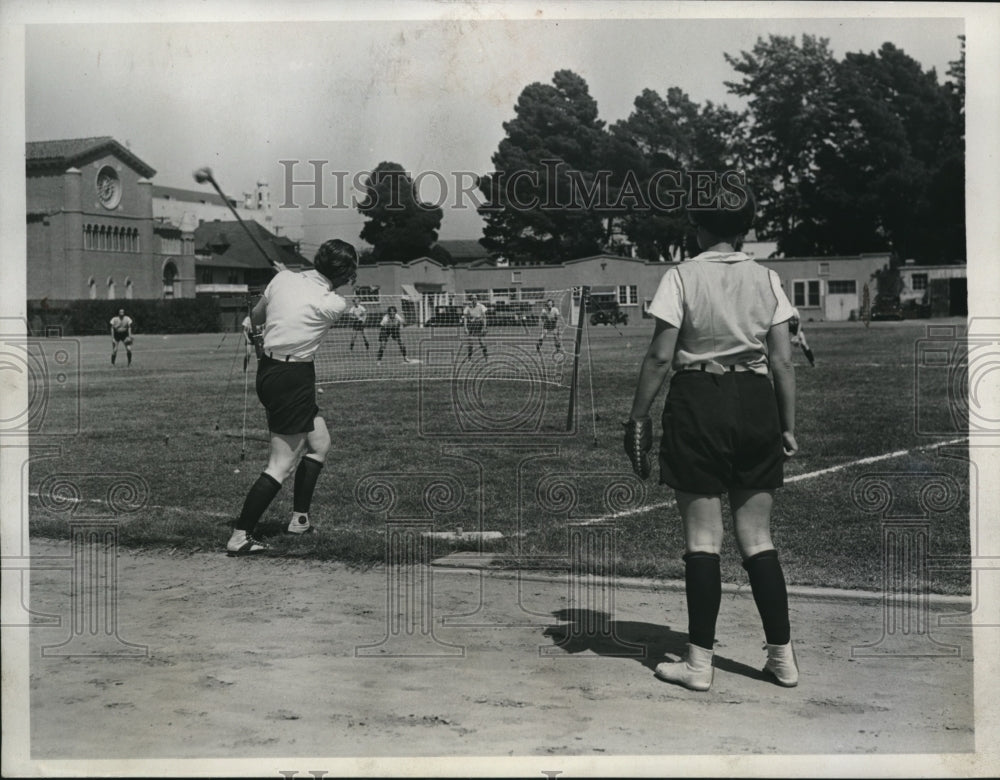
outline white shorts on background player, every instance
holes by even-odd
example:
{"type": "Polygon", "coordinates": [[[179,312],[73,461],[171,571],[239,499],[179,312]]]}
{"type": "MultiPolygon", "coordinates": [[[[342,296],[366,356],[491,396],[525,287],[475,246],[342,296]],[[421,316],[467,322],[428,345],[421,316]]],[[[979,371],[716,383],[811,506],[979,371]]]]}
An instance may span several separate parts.
{"type": "Polygon", "coordinates": [[[348,307],[347,300],[329,289],[329,281],[317,271],[309,270],[299,273],[285,270],[278,273],[268,285],[262,296],[266,302],[266,322],[264,330],[264,352],[291,356],[299,360],[311,360],[318,349],[328,329],[348,307]]]}

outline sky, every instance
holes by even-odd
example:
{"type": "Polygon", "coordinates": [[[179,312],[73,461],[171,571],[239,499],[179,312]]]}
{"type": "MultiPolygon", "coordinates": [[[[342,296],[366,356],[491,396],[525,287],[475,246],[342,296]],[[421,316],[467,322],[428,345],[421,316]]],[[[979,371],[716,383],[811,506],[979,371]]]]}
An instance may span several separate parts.
{"type": "MultiPolygon", "coordinates": [[[[571,69],[587,81],[603,120],[610,124],[629,115],[634,98],[646,87],[662,92],[677,85],[695,100],[742,106],[723,84],[736,75],[723,56],[751,49],[758,36],[811,34],[828,38],[836,57],[850,51],[875,51],[888,40],[944,79],[949,61],[958,59],[961,18],[865,18],[849,19],[575,19],[411,21],[391,20],[264,23],[246,22],[29,25],[25,35],[25,131],[27,140],[111,135],[156,169],[155,183],[193,189],[191,170],[210,164],[223,188],[233,197],[252,190],[256,180],[268,180],[276,203],[285,201],[285,160],[303,161],[290,170],[297,179],[312,178],[307,160],[325,160],[324,208],[304,210],[305,252],[333,236],[357,243],[363,219],[353,208],[330,208],[338,200],[333,170],[347,172],[344,202],[351,198],[351,178],[383,161],[399,162],[410,172],[440,171],[452,192],[458,171],[486,173],[521,90],[532,81],[549,82],[557,69],[571,69]]],[[[482,224],[469,197],[455,209],[452,196],[446,203],[440,238],[479,238],[482,224]]],[[[440,180],[426,177],[424,194],[436,199],[440,180]]],[[[309,189],[297,188],[293,196],[304,206],[313,202],[309,189]]]]}

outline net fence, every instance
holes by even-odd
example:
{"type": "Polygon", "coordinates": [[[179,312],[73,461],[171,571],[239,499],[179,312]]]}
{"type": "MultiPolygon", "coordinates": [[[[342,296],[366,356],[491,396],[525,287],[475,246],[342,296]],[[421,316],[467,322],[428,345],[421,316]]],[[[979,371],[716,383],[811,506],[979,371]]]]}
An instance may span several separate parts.
{"type": "Polygon", "coordinates": [[[580,301],[578,290],[537,290],[526,296],[515,290],[509,297],[476,296],[486,310],[484,325],[465,324],[463,313],[471,302],[471,294],[436,293],[417,296],[368,294],[349,299],[350,309],[329,332],[315,358],[317,384],[360,381],[431,379],[451,380],[475,374],[479,382],[506,381],[567,385],[571,378],[580,301]]]}

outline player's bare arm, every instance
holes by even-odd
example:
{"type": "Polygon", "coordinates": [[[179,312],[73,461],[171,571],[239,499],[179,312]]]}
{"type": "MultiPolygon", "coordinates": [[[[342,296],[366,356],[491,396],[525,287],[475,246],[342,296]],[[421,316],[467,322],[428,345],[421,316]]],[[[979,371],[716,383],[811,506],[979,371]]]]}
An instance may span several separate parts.
{"type": "Polygon", "coordinates": [[[792,457],[799,449],[794,435],[795,425],[795,394],[796,390],[794,366],[792,359],[787,321],[775,325],[770,328],[767,335],[767,343],[769,359],[777,401],[784,449],[786,457],[792,457]]]}
{"type": "Polygon", "coordinates": [[[633,421],[647,418],[653,402],[669,375],[678,336],[678,329],[666,322],[656,318],[654,333],[641,366],[630,417],[633,421]]]}
{"type": "Polygon", "coordinates": [[[265,324],[266,320],[267,304],[266,299],[262,296],[256,303],[251,312],[251,324],[253,328],[259,328],[265,324]]]}

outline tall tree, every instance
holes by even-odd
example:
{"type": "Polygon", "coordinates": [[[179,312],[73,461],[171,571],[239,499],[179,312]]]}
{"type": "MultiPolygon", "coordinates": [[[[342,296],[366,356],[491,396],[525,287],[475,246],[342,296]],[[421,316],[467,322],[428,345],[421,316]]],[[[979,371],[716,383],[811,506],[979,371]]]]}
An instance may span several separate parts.
{"type": "Polygon", "coordinates": [[[794,37],[772,36],[766,40],[758,39],[751,52],[742,51],[739,57],[725,55],[727,61],[742,77],[741,81],[725,82],[731,93],[748,99],[749,113],[747,127],[749,142],[747,163],[759,201],[758,232],[776,237],[781,252],[798,255],[800,248],[793,239],[802,218],[802,188],[814,180],[817,154],[824,147],[829,125],[836,113],[832,98],[837,64],[826,39],[803,34],[801,46],[794,37]]]}
{"type": "Polygon", "coordinates": [[[389,260],[407,261],[430,254],[432,246],[436,242],[443,215],[442,209],[421,202],[413,180],[400,164],[393,162],[380,162],[364,182],[367,199],[358,205],[358,211],[368,219],[360,232],[360,238],[372,245],[371,257],[374,262],[389,260]]]}
{"type": "Polygon", "coordinates": [[[683,195],[689,188],[688,174],[693,171],[719,172],[739,167],[743,117],[723,106],[717,106],[710,102],[701,107],[679,88],[671,86],[664,97],[648,88],[635,98],[633,113],[611,127],[609,147],[615,151],[610,166],[614,172],[611,189],[617,203],[628,208],[619,218],[625,232],[637,246],[639,255],[648,259],[683,258],[687,253],[690,228],[683,207],[687,201],[683,195]],[[629,179],[634,176],[638,181],[640,190],[645,196],[644,203],[631,205],[624,196],[629,179]]]}
{"type": "Polygon", "coordinates": [[[515,117],[503,125],[506,134],[492,158],[495,173],[481,177],[479,185],[488,202],[479,210],[486,222],[482,244],[490,250],[513,259],[528,259],[555,262],[596,253],[601,245],[604,229],[598,203],[586,197],[596,185],[606,142],[603,122],[598,119],[598,108],[584,79],[568,69],[555,72],[552,84],[532,83],[522,91],[514,108],[515,117]]]}

